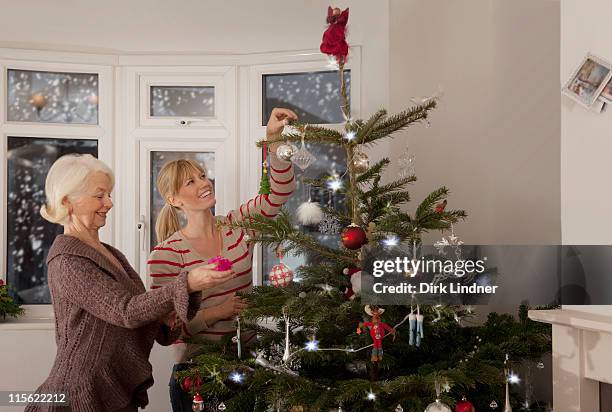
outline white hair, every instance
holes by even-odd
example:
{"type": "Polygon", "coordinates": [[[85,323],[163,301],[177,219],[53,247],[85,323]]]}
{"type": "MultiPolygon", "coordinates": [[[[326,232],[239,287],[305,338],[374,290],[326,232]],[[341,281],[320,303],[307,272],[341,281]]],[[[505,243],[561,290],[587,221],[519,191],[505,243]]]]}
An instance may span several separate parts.
{"type": "Polygon", "coordinates": [[[68,209],[63,203],[64,197],[73,198],[79,195],[86,186],[88,177],[93,173],[99,171],[108,175],[111,181],[111,187],[114,187],[114,175],[111,169],[102,161],[89,154],[69,154],[61,157],[54,162],[47,175],[45,185],[46,203],[41,207],[40,212],[41,216],[49,222],[61,224],[67,224],[69,219],[68,209]]]}

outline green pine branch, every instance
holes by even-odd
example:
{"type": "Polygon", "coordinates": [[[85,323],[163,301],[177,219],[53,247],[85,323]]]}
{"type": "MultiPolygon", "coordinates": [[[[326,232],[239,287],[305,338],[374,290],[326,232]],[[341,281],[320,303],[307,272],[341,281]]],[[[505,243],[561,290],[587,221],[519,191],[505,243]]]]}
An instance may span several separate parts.
{"type": "MultiPolygon", "coordinates": [[[[307,126],[305,130],[304,139],[305,142],[314,143],[320,143],[336,145],[342,145],[345,141],[343,134],[335,130],[323,127],[310,125],[299,122],[293,122],[292,126],[299,130],[304,130],[305,126],[307,126]]],[[[265,140],[261,140],[256,143],[256,147],[263,147],[264,143],[270,144],[278,141],[301,142],[303,136],[299,133],[289,133],[270,137],[265,140]]]]}
{"type": "Polygon", "coordinates": [[[357,183],[365,183],[375,178],[380,176],[386,167],[390,164],[390,160],[387,158],[383,158],[370,167],[367,171],[360,175],[356,179],[357,183]]]}
{"type": "Polygon", "coordinates": [[[363,123],[359,128],[356,136],[355,143],[359,144],[363,143],[369,136],[375,126],[379,124],[379,122],[385,118],[388,112],[384,109],[381,109],[369,118],[367,122],[363,123]]]}
{"type": "Polygon", "coordinates": [[[276,248],[282,244],[285,253],[291,253],[297,256],[310,252],[332,260],[344,262],[348,264],[353,264],[356,260],[356,252],[328,247],[323,245],[311,236],[302,232],[292,225],[290,216],[286,210],[282,209],[274,220],[258,214],[251,215],[247,218],[237,222],[226,223],[225,226],[232,229],[242,229],[256,232],[251,238],[251,240],[266,247],[276,248]]]}
{"type": "Polygon", "coordinates": [[[435,99],[431,99],[427,103],[413,107],[395,115],[378,121],[376,125],[370,130],[369,134],[362,139],[359,143],[362,144],[367,144],[372,143],[382,138],[392,137],[392,134],[416,122],[419,122],[427,119],[429,111],[433,110],[437,104],[435,99]]]}

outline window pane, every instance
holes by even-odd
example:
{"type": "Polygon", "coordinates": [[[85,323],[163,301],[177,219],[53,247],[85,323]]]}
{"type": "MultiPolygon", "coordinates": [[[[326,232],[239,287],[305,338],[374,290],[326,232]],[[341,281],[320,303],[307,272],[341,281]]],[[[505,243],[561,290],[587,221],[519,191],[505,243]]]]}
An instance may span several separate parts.
{"type": "MultiPolygon", "coordinates": [[[[342,148],[324,144],[305,143],[308,150],[316,157],[316,161],[304,171],[294,166],[296,189],[284,207],[293,215],[293,224],[299,224],[295,216],[297,208],[310,197],[312,202],[317,202],[323,207],[329,206],[339,210],[346,210],[344,195],[326,189],[314,188],[303,183],[302,178],[320,179],[335,173],[342,177],[346,169],[346,153],[342,148]]],[[[340,234],[326,234],[320,233],[317,226],[306,226],[300,225],[298,229],[312,236],[319,243],[330,247],[339,248],[340,234]]],[[[268,280],[268,275],[272,267],[279,263],[274,250],[264,247],[262,255],[262,270],[264,285],[268,280]]],[[[293,269],[303,265],[313,265],[319,263],[319,259],[315,256],[306,255],[296,256],[287,255],[283,259],[284,263],[293,269]]]]}
{"type": "MultiPolygon", "coordinates": [[[[262,125],[266,125],[273,107],[281,107],[291,109],[299,116],[300,121],[315,124],[324,124],[343,123],[344,119],[341,111],[340,82],[338,71],[323,71],[319,72],[272,74],[263,76],[263,116],[262,125]]],[[[347,94],[350,104],[350,70],[344,70],[347,88],[347,94]]]]}
{"type": "MultiPolygon", "coordinates": [[[[168,162],[179,159],[189,159],[194,160],[200,164],[206,172],[214,187],[214,183],[215,159],[214,152],[185,152],[163,151],[155,151],[151,153],[151,168],[152,174],[151,178],[150,199],[151,210],[150,213],[151,218],[150,222],[151,234],[151,249],[158,243],[155,232],[155,226],[157,218],[164,204],[164,201],[156,186],[157,178],[162,167],[168,162]]],[[[182,226],[186,225],[186,221],[182,213],[178,213],[182,226]]],[[[214,207],[212,211],[214,216],[214,207]]]]}
{"type": "Polygon", "coordinates": [[[8,121],[62,123],[85,124],[98,124],[98,75],[94,73],[69,73],[47,72],[8,69],[8,121]]]}
{"type": "Polygon", "coordinates": [[[214,116],[214,87],[210,86],[200,86],[196,87],[186,86],[152,86],[150,89],[150,116],[155,117],[210,117],[214,116]]]}
{"type": "Polygon", "coordinates": [[[16,137],[8,137],[7,198],[7,281],[16,301],[23,304],[51,304],[50,296],[47,285],[47,268],[45,262],[48,251],[57,234],[63,233],[63,227],[46,221],[40,215],[39,210],[46,199],[44,191],[46,175],[54,161],[65,154],[74,153],[87,153],[97,156],[99,143],[95,140],[16,137]]]}

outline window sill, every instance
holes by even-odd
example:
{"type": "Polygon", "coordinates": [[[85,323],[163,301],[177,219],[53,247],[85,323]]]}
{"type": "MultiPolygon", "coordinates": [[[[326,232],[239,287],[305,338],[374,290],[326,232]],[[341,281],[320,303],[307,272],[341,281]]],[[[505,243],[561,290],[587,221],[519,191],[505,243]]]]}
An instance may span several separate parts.
{"type": "Polygon", "coordinates": [[[8,318],[5,320],[0,322],[0,331],[15,330],[55,330],[55,320],[52,318],[40,318],[18,319],[8,318]]]}

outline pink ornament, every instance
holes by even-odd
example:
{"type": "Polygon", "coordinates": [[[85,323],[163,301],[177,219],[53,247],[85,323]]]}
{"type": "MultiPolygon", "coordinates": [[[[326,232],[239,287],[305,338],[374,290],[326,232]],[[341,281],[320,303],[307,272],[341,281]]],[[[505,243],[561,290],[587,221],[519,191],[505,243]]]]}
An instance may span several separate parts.
{"type": "Polygon", "coordinates": [[[275,287],[286,287],[292,282],[293,278],[293,271],[287,266],[282,262],[274,266],[273,266],[269,274],[270,284],[275,287]]]}
{"type": "Polygon", "coordinates": [[[213,263],[217,263],[219,265],[214,269],[217,271],[224,271],[232,269],[232,262],[229,260],[221,256],[216,256],[216,257],[209,259],[207,263],[209,264],[213,263]]]}

